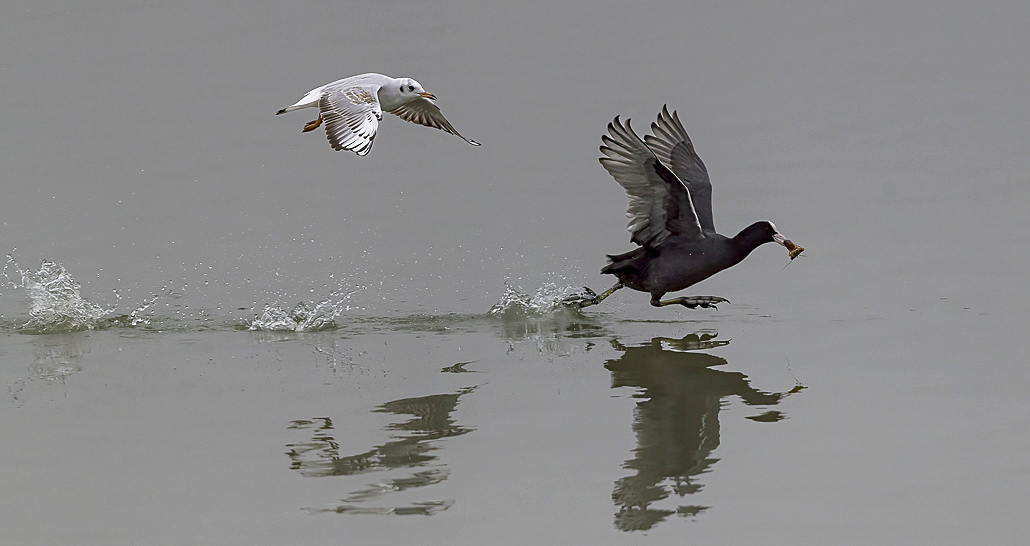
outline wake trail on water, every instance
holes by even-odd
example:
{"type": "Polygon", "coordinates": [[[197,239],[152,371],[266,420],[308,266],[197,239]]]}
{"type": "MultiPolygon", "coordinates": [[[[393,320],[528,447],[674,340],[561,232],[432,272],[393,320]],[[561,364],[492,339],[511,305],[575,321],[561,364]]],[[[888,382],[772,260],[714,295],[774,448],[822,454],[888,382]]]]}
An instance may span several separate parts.
{"type": "MultiPolygon", "coordinates": [[[[288,309],[277,304],[266,304],[261,314],[252,319],[220,321],[204,310],[194,310],[176,301],[183,298],[183,294],[166,286],[161,289],[160,294],[153,294],[134,306],[128,313],[118,314],[116,306],[106,307],[90,301],[81,295],[81,284],[59,263],[44,259],[37,270],[23,270],[10,254],[0,275],[6,280],[4,288],[22,289],[30,301],[28,321],[0,319],[0,326],[10,327],[21,333],[30,334],[65,333],[121,327],[140,328],[150,331],[181,331],[215,329],[309,332],[335,328],[341,314],[354,308],[347,302],[360,288],[341,288],[330,293],[328,297],[315,302],[303,301],[288,309]],[[160,316],[155,310],[162,299],[176,316],[160,316]]],[[[115,289],[116,300],[122,301],[122,295],[115,289]]]]}
{"type": "MultiPolygon", "coordinates": [[[[504,330],[506,337],[523,338],[549,332],[560,332],[581,327],[591,322],[576,308],[563,304],[564,300],[582,289],[546,281],[531,293],[507,282],[501,298],[484,314],[412,314],[377,317],[368,315],[367,308],[355,305],[352,300],[365,287],[339,286],[323,298],[291,305],[272,300],[250,319],[213,316],[207,310],[191,308],[183,302],[184,294],[167,286],[137,302],[128,313],[118,313],[117,304],[106,308],[81,296],[82,287],[60,263],[44,259],[37,270],[23,270],[9,254],[2,272],[3,287],[23,290],[30,300],[29,318],[11,321],[0,315],[0,327],[26,334],[46,334],[117,328],[131,328],[151,332],[216,330],[235,330],[277,332],[315,332],[345,328],[347,333],[420,331],[440,333],[504,330]],[[172,315],[158,313],[159,307],[172,315]]],[[[255,312],[258,308],[255,302],[236,310],[255,312]]],[[[124,298],[117,289],[113,291],[119,303],[124,298]]]]}

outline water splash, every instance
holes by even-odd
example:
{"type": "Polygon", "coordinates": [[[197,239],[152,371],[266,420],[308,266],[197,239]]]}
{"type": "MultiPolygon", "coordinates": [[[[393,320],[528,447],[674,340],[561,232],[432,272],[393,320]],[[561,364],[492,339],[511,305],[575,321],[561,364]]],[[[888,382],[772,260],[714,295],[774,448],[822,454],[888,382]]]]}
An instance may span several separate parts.
{"type": "Polygon", "coordinates": [[[568,312],[572,310],[562,302],[570,296],[578,293],[583,289],[570,286],[561,287],[554,283],[543,283],[531,296],[519,288],[506,283],[505,291],[502,297],[488,312],[488,316],[506,318],[545,317],[560,312],[568,312]]]}
{"type": "MultiPolygon", "coordinates": [[[[41,333],[68,332],[94,329],[102,325],[105,316],[113,311],[82,298],[80,292],[80,284],[72,278],[61,264],[44,259],[38,271],[21,271],[21,283],[31,300],[30,319],[18,329],[28,333],[41,333]]],[[[13,262],[8,255],[8,267],[13,262]]],[[[5,267],[4,276],[8,276],[5,267]]]]}
{"type": "Polygon", "coordinates": [[[266,304],[261,315],[245,325],[247,330],[256,331],[284,331],[309,332],[335,328],[336,324],[335,319],[344,312],[353,308],[346,302],[361,288],[348,291],[341,290],[333,292],[330,296],[313,304],[309,302],[301,302],[288,311],[276,304],[266,304]]]}
{"type": "Polygon", "coordinates": [[[153,322],[153,317],[142,315],[146,312],[151,309],[160,298],[158,295],[154,295],[150,299],[146,300],[141,304],[131,311],[127,317],[130,326],[149,325],[153,322]]]}
{"type": "Polygon", "coordinates": [[[10,277],[9,270],[13,268],[19,275],[23,273],[18,267],[16,262],[11,254],[6,254],[7,259],[5,265],[0,273],[7,281],[0,283],[0,285],[12,288],[16,288],[20,286],[19,281],[10,277]]]}

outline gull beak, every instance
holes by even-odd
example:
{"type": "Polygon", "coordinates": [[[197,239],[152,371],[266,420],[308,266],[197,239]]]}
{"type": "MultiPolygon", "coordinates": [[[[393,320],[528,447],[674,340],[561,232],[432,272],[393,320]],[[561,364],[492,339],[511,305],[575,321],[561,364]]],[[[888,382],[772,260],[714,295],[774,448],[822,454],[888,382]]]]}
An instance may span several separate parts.
{"type": "Polygon", "coordinates": [[[773,241],[783,246],[788,249],[790,258],[792,260],[794,259],[804,251],[803,247],[796,245],[781,234],[777,232],[773,236],[773,241]]]}
{"type": "Polygon", "coordinates": [[[421,97],[426,98],[432,100],[436,100],[436,96],[434,94],[427,92],[423,92],[419,94],[421,97]]]}

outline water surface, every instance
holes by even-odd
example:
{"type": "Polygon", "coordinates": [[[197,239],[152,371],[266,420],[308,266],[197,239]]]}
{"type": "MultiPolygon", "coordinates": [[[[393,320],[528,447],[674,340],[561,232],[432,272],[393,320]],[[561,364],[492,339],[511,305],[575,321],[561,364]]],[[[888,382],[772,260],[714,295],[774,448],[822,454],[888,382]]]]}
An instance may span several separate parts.
{"type": "Polygon", "coordinates": [[[1030,267],[1030,247],[1024,245],[1027,157],[1027,7],[1015,2],[861,5],[711,3],[466,5],[462,3],[138,4],[114,0],[97,4],[16,2],[0,9],[0,181],[0,250],[10,255],[0,278],[0,378],[3,388],[0,523],[12,544],[352,543],[734,543],[1021,544],[1026,533],[1028,427],[1024,272],[1030,267]],[[603,291],[613,280],[598,274],[606,253],[626,252],[625,195],[596,162],[601,132],[617,113],[643,132],[664,103],[678,110],[712,176],[716,226],[728,235],[763,218],[808,250],[794,263],[774,244],[760,248],[743,263],[689,290],[732,300],[717,310],[652,309],[645,294],[622,290],[600,306],[573,313],[553,303],[582,285],[603,291]],[[483,147],[387,115],[370,156],[334,153],[320,134],[299,132],[307,118],[273,114],[317,85],[366,70],[416,78],[437,97],[450,122],[483,147]]]}

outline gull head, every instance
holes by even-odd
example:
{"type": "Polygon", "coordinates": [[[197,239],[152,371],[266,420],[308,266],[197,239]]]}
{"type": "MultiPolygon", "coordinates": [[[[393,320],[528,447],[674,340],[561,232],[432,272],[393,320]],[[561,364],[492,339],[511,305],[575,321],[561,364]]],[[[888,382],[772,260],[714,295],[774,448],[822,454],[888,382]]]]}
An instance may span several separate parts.
{"type": "Polygon", "coordinates": [[[402,98],[408,100],[413,100],[420,97],[432,100],[437,98],[431,93],[426,92],[419,82],[410,78],[403,78],[398,81],[400,81],[399,93],[402,98]]]}

